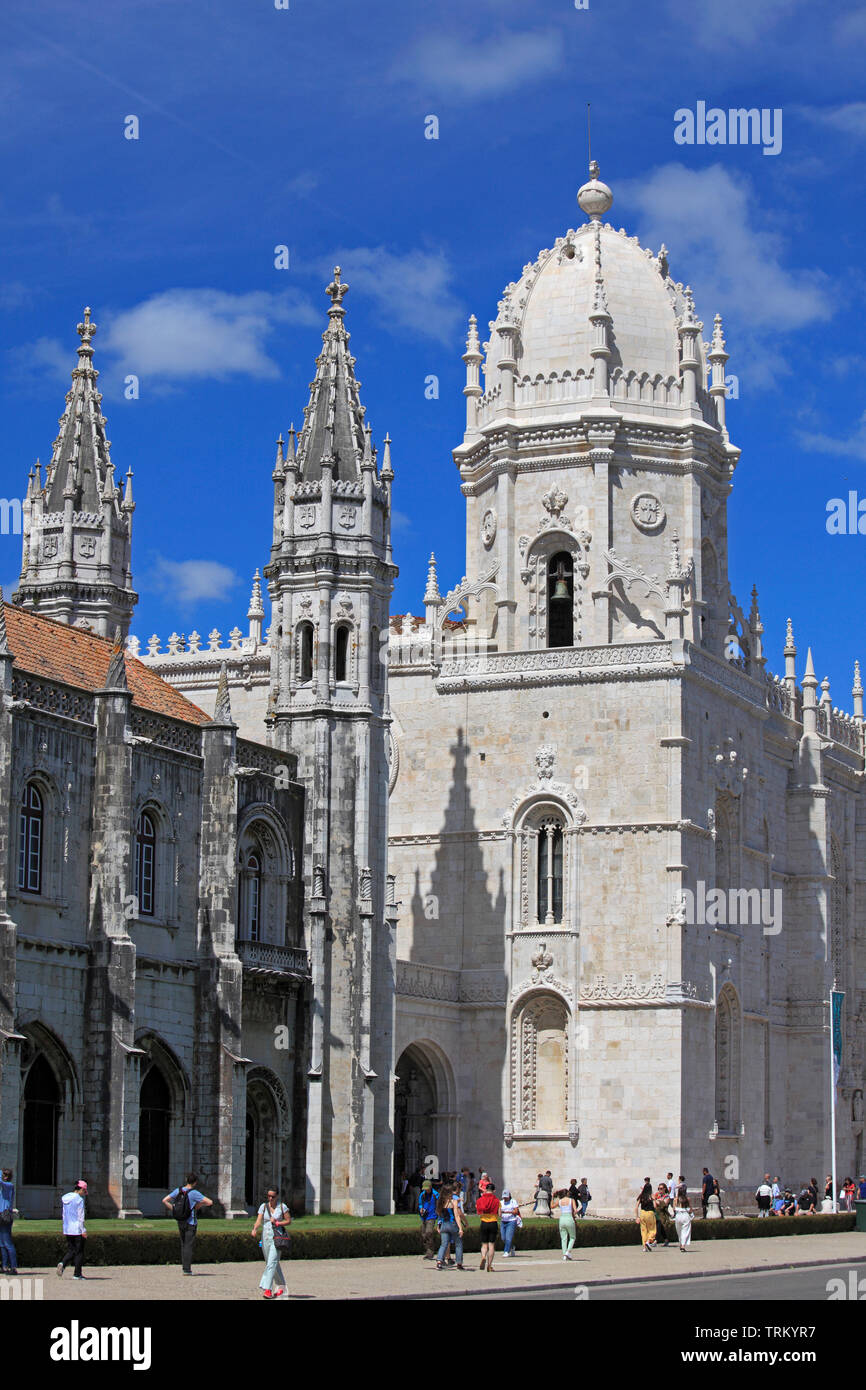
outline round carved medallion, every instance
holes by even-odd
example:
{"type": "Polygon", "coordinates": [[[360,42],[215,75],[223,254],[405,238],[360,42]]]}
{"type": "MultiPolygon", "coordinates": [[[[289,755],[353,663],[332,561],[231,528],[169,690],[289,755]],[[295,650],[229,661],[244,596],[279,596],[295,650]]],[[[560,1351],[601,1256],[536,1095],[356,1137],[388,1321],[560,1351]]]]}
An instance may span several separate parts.
{"type": "Polygon", "coordinates": [[[496,536],[497,526],[497,518],[495,510],[488,508],[483,515],[481,523],[481,536],[484,547],[489,550],[493,544],[496,536]]]}
{"type": "Polygon", "coordinates": [[[638,529],[646,533],[653,533],[661,529],[666,519],[666,512],[659,498],[651,493],[643,492],[636,494],[631,503],[631,516],[638,529]]]}

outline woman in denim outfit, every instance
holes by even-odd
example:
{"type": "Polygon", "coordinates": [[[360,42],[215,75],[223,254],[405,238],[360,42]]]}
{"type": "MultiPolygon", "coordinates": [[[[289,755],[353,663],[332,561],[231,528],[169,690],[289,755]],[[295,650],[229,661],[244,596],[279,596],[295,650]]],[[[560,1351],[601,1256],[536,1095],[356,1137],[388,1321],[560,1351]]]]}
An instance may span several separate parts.
{"type": "Polygon", "coordinates": [[[439,1196],[436,1208],[440,1224],[441,1242],[437,1256],[437,1269],[443,1269],[450,1243],[454,1242],[456,1249],[456,1268],[463,1270],[463,1244],[464,1220],[459,1201],[452,1187],[444,1185],[439,1196]]]}
{"type": "Polygon", "coordinates": [[[6,1168],[2,1170],[2,1180],[0,1180],[0,1256],[2,1256],[2,1273],[17,1275],[17,1257],[12,1238],[13,1211],[15,1203],[15,1190],[13,1182],[13,1170],[6,1168]]]}
{"type": "Polygon", "coordinates": [[[292,1217],[289,1208],[278,1200],[278,1192],[274,1189],[270,1189],[267,1194],[267,1201],[260,1206],[252,1232],[254,1238],[262,1227],[262,1247],[266,1265],[260,1284],[264,1298],[280,1298],[286,1291],[285,1281],[280,1263],[280,1252],[274,1241],[274,1234],[279,1230],[282,1234],[283,1229],[291,1223],[292,1217]]]}

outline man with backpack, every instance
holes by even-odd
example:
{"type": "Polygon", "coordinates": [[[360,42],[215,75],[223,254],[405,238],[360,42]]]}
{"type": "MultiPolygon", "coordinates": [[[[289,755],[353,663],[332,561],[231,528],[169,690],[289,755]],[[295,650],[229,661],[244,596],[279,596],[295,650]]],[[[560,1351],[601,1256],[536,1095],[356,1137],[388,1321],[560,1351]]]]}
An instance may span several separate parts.
{"type": "Polygon", "coordinates": [[[212,1207],[212,1201],[197,1190],[198,1175],[190,1172],[183,1187],[176,1188],[161,1200],[177,1221],[180,1238],[182,1271],[184,1275],[192,1275],[191,1263],[197,1228],[197,1209],[205,1207],[212,1207]]]}

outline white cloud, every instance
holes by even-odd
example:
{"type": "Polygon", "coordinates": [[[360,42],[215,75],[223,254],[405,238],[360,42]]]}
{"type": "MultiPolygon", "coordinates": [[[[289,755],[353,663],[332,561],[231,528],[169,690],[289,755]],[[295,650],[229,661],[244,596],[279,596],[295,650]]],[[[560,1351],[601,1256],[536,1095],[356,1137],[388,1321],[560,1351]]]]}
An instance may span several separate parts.
{"type": "Polygon", "coordinates": [[[705,4],[683,7],[679,0],[669,0],[669,8],[678,24],[685,23],[699,42],[708,47],[719,49],[752,45],[763,35],[784,21],[791,21],[795,11],[803,7],[808,0],[728,0],[722,5],[705,4]]]}
{"type": "Polygon", "coordinates": [[[43,337],[22,347],[16,355],[21,369],[51,378],[61,377],[68,382],[76,360],[74,351],[57,339],[43,337]]]}
{"type": "Polygon", "coordinates": [[[143,587],[169,596],[180,605],[187,607],[204,600],[224,601],[241,582],[240,576],[229,567],[218,562],[207,560],[174,561],[158,555],[153,568],[146,576],[143,587]]]}
{"type": "Polygon", "coordinates": [[[242,375],[265,379],[279,376],[279,368],[267,353],[267,341],[278,325],[288,323],[317,324],[322,316],[298,292],[231,294],[217,289],[169,289],[109,319],[100,347],[102,352],[114,358],[118,370],[131,372],[148,381],[177,381],[206,378],[221,380],[242,375]]]}
{"type": "Polygon", "coordinates": [[[400,255],[380,246],[337,249],[329,260],[321,263],[322,273],[329,273],[334,264],[339,263],[350,286],[376,303],[386,327],[410,334],[430,338],[446,346],[453,346],[455,334],[465,315],[463,307],[452,289],[453,268],[443,251],[411,251],[400,255]]]}
{"type": "MultiPolygon", "coordinates": [[[[760,204],[748,179],[717,164],[697,171],[676,163],[657,168],[645,178],[629,181],[615,191],[635,209],[642,242],[655,247],[665,240],[670,248],[671,274],[692,284],[708,337],[715,311],[723,314],[729,351],[748,369],[753,386],[771,381],[785,364],[778,350],[778,335],[830,318],[832,311],[829,276],[818,268],[788,270],[783,263],[786,242],[778,232],[760,224],[760,204]]],[[[739,372],[734,360],[729,370],[739,372]]]]}
{"type": "Polygon", "coordinates": [[[862,138],[866,136],[866,101],[855,101],[832,107],[821,107],[807,106],[798,108],[800,113],[815,123],[840,132],[862,138]]]}
{"type": "Polygon", "coordinates": [[[504,32],[480,40],[462,39],[454,35],[422,39],[402,54],[392,69],[391,76],[397,80],[407,80],[439,94],[470,100],[512,91],[517,87],[536,80],[558,69],[563,62],[564,46],[562,36],[553,30],[531,30],[520,32],[504,32]]]}
{"type": "Polygon", "coordinates": [[[820,453],[866,460],[866,412],[861,417],[856,428],[848,435],[840,438],[818,432],[814,433],[799,431],[798,436],[801,446],[805,449],[820,453]]]}

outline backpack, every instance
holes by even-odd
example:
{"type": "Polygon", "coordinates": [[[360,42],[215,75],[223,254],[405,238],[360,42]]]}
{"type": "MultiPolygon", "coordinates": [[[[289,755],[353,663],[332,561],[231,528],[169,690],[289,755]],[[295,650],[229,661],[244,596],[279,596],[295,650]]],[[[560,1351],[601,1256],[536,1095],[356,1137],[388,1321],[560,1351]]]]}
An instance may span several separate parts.
{"type": "Polygon", "coordinates": [[[191,1208],[188,1191],[181,1187],[172,1202],[171,1208],[172,1216],[177,1220],[183,1222],[188,1221],[191,1215],[191,1208]]]}

